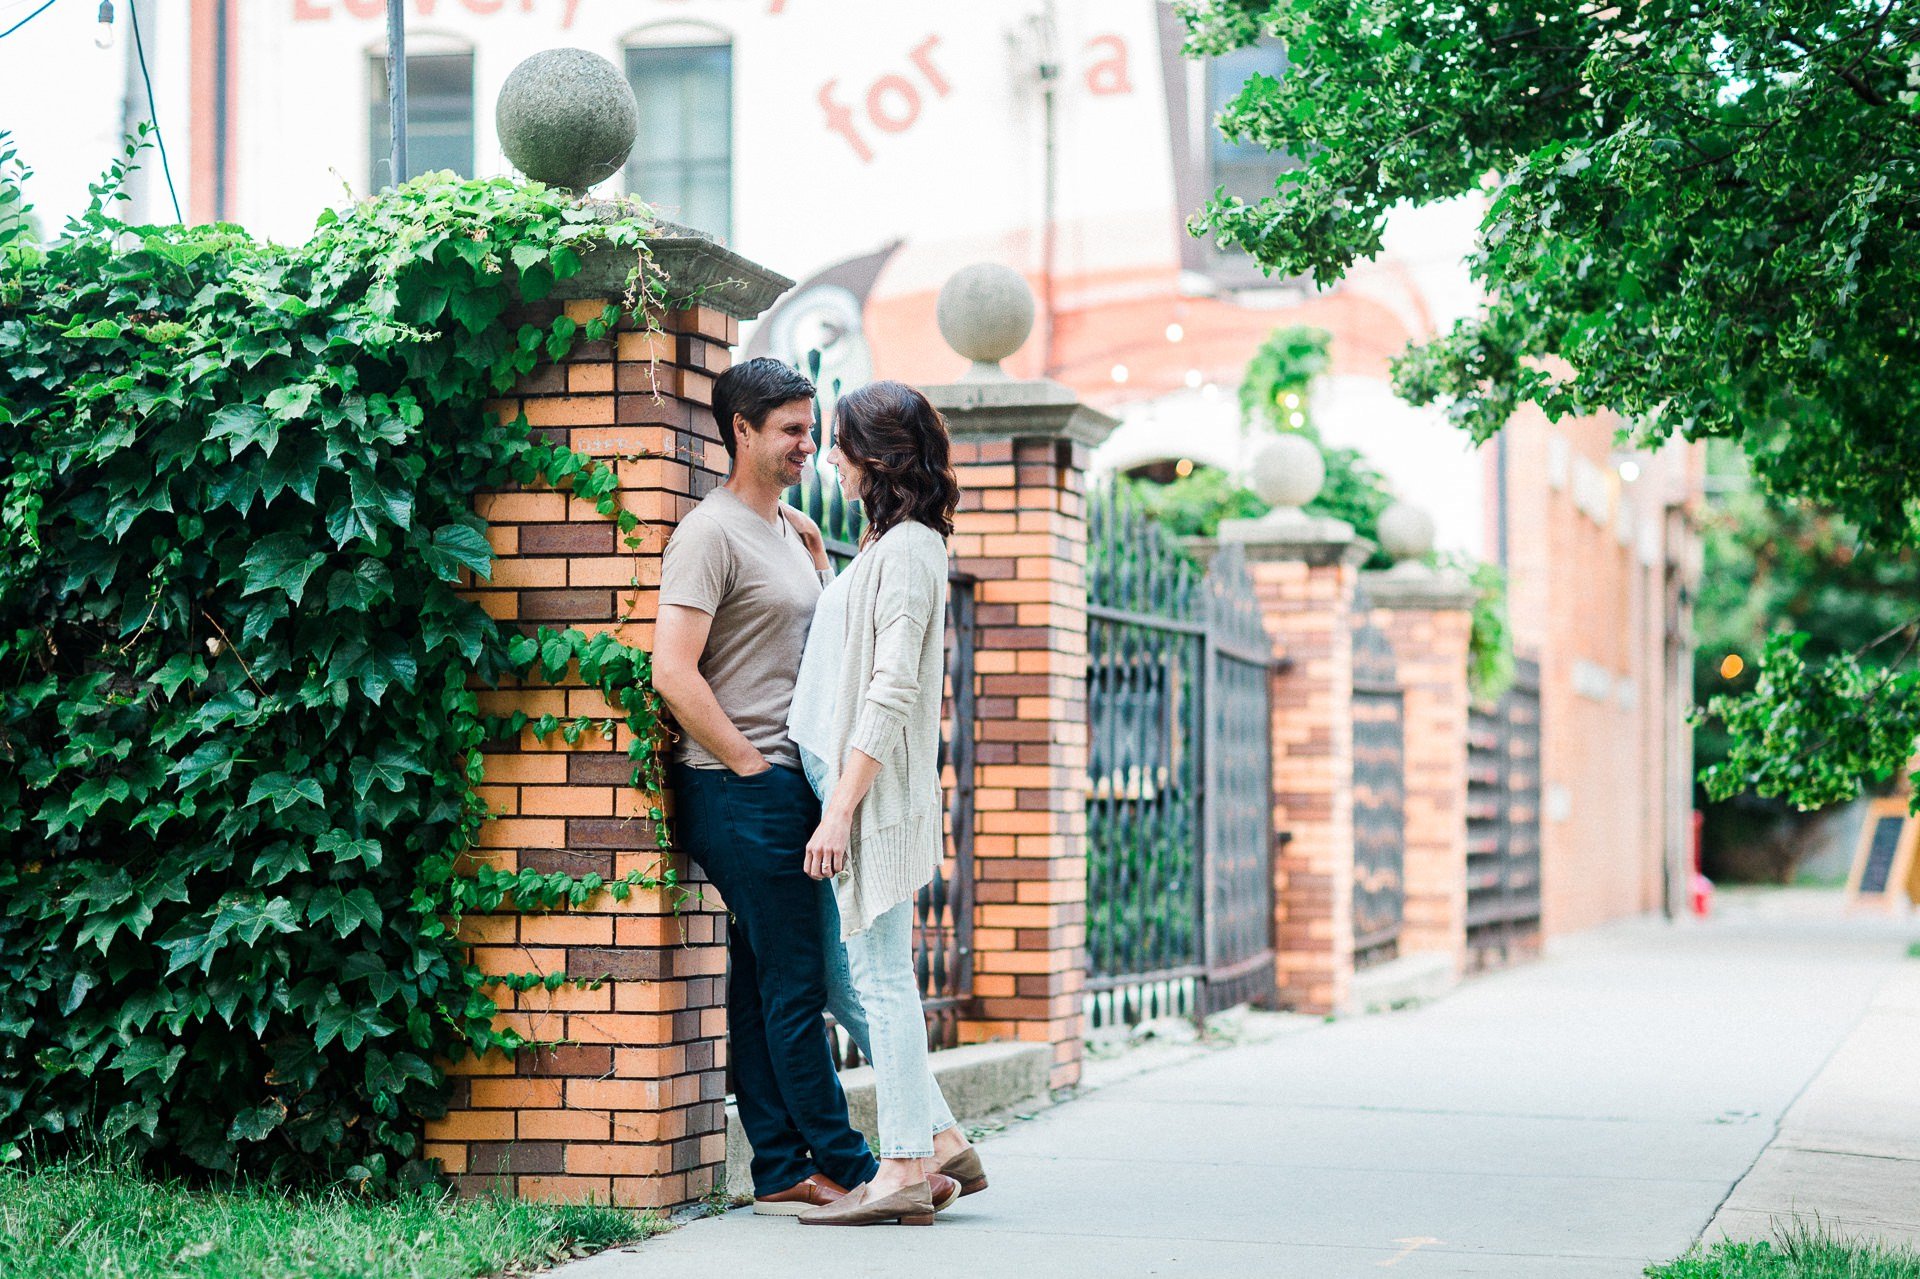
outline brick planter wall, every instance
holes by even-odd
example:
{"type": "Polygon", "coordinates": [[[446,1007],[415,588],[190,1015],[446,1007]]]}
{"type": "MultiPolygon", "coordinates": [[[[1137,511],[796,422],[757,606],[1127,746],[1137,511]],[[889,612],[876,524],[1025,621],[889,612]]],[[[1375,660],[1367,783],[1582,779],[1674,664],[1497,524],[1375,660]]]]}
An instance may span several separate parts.
{"type": "MultiPolygon", "coordinates": [[[[469,916],[459,935],[488,973],[539,972],[610,978],[596,989],[495,991],[502,1026],[565,1046],[458,1061],[450,1114],[427,1126],[425,1154],[439,1158],[464,1192],[496,1189],[530,1199],[593,1199],[627,1206],[668,1207],[700,1198],[722,1179],[725,1159],[724,906],[679,853],[658,849],[647,797],[630,787],[626,729],[612,742],[590,731],[574,745],[524,732],[518,743],[488,753],[482,796],[498,818],[483,827],[473,858],[496,867],[618,876],[670,868],[699,895],[680,903],[664,890],[635,891],[624,903],[600,893],[578,910],[469,916]]],[[[588,502],[543,487],[484,494],[476,502],[497,556],[491,580],[473,583],[472,596],[505,626],[614,631],[626,643],[651,648],[661,552],[673,527],[725,472],[726,460],[707,407],[713,377],[729,366],[739,318],[756,314],[786,282],[709,244],[685,240],[661,245],[671,286],[728,269],[746,280],[711,305],[665,314],[654,334],[624,329],[601,341],[578,343],[566,360],[537,369],[491,408],[504,416],[524,412],[539,432],[596,458],[617,459],[621,505],[639,517],[643,536],[637,553],[622,547],[614,523],[588,502]]],[[[596,691],[579,685],[576,673],[559,687],[538,682],[482,694],[483,712],[621,717],[596,691]]],[[[530,306],[528,319],[550,321],[562,308],[582,323],[597,316],[618,291],[594,283],[624,277],[624,263],[596,272],[591,259],[573,299],[530,306]]]]}

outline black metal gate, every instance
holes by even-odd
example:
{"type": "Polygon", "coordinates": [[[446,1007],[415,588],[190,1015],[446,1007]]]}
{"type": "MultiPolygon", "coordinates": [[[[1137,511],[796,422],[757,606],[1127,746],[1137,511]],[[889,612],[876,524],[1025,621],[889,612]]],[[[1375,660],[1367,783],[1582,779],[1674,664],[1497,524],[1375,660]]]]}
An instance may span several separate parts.
{"type": "Polygon", "coordinates": [[[1472,708],[1468,736],[1467,938],[1469,967],[1478,970],[1500,965],[1538,948],[1540,921],[1541,702],[1539,662],[1517,659],[1515,683],[1493,708],[1472,708]]]}
{"type": "Polygon", "coordinates": [[[1404,910],[1404,706],[1392,646],[1383,632],[1368,623],[1357,627],[1353,636],[1352,767],[1354,873],[1353,890],[1354,959],[1356,970],[1397,957],[1404,910]]]}
{"type": "Polygon", "coordinates": [[[1275,840],[1271,750],[1271,686],[1275,671],[1274,656],[1240,546],[1221,547],[1205,579],[1208,662],[1203,703],[1207,718],[1202,805],[1205,822],[1205,978],[1201,1011],[1210,1012],[1271,996],[1276,986],[1272,886],[1275,840]]]}
{"type": "Polygon", "coordinates": [[[1272,655],[1242,562],[1230,554],[1209,576],[1115,485],[1089,495],[1089,569],[1088,1013],[1094,1028],[1170,1015],[1198,1016],[1272,988],[1270,689],[1272,655]]]}

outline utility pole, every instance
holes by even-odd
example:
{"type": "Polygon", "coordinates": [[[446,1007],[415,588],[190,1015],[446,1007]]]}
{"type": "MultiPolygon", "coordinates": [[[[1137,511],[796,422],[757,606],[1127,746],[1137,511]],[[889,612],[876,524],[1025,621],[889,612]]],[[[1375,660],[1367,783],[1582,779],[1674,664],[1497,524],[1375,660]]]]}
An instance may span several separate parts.
{"type": "Polygon", "coordinates": [[[404,26],[404,0],[387,0],[387,48],[386,65],[389,95],[392,176],[395,187],[405,182],[408,175],[407,144],[407,77],[404,26]]]}

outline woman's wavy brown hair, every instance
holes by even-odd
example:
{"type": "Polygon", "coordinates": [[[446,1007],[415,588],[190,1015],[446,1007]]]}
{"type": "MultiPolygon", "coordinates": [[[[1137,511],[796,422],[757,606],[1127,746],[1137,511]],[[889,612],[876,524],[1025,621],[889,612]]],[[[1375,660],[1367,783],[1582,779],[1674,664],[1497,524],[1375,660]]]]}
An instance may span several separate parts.
{"type": "Polygon", "coordinates": [[[948,537],[953,534],[953,516],[959,500],[959,487],[950,462],[950,441],[945,421],[920,391],[897,381],[876,381],[844,394],[836,407],[835,441],[844,455],[861,467],[864,477],[861,499],[869,522],[865,537],[874,540],[904,520],[917,521],[948,537]]]}

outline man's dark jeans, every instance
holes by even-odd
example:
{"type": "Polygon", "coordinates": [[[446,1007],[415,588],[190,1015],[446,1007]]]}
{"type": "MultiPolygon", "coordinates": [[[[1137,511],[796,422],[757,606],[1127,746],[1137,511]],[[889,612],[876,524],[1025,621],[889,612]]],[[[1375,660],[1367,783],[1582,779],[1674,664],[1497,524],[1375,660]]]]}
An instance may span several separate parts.
{"type": "Polygon", "coordinates": [[[757,1195],[778,1193],[819,1171],[847,1188],[871,1179],[878,1167],[863,1137],[852,1127],[823,1028],[826,984],[820,885],[803,870],[804,849],[819,820],[819,802],[801,771],[780,766],[746,778],[725,769],[697,769],[673,766],[678,840],[718,889],[730,911],[728,1006],[731,1062],[739,1117],[753,1150],[752,1173],[757,1195]]]}

